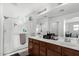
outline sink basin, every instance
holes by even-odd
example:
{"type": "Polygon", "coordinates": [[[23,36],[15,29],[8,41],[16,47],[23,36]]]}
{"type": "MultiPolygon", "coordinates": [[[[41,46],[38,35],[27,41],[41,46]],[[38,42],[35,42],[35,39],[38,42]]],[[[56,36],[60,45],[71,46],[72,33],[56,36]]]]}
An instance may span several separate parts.
{"type": "Polygon", "coordinates": [[[77,40],[77,38],[75,38],[73,39],[73,38],[69,38],[70,39],[70,41],[65,41],[65,39],[64,40],[59,40],[62,44],[65,44],[70,46],[79,46],[79,41],[77,40]],[[78,41],[78,42],[77,41],[78,41]],[[64,42],[64,43],[63,43],[64,42]]]}

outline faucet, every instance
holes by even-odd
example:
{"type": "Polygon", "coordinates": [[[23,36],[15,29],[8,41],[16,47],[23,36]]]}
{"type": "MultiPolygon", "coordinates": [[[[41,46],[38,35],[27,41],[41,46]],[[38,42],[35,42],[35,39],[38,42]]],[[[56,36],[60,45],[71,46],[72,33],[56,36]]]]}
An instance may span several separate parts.
{"type": "Polygon", "coordinates": [[[65,42],[71,42],[71,41],[70,37],[66,37],[65,40],[65,42]]]}

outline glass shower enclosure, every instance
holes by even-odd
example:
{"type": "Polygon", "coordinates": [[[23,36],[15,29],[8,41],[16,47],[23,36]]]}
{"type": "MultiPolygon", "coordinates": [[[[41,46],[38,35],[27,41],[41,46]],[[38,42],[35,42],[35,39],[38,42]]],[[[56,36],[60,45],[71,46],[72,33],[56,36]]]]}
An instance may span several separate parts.
{"type": "MultiPolygon", "coordinates": [[[[8,17],[6,18],[4,17],[3,23],[2,24],[3,24],[3,27],[2,28],[3,28],[3,39],[2,39],[2,42],[0,42],[0,47],[1,49],[0,49],[0,55],[10,55],[17,52],[17,51],[26,50],[27,47],[28,47],[28,38],[27,38],[27,32],[25,31],[27,29],[25,28],[26,26],[24,26],[25,24],[21,24],[21,25],[17,24],[14,21],[15,18],[9,18],[8,17]],[[1,44],[2,43],[2,44],[1,44]]],[[[2,36],[0,35],[0,36],[2,36]]],[[[2,25],[1,25],[2,26],[2,25]]],[[[1,40],[0,40],[1,41],[1,40]]]]}

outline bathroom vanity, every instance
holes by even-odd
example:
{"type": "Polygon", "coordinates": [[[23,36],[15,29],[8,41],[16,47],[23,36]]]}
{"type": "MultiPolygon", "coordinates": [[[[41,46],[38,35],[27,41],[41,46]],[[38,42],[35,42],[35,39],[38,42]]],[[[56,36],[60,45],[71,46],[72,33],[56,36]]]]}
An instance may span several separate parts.
{"type": "Polygon", "coordinates": [[[28,47],[29,55],[31,55],[31,56],[79,56],[79,45],[75,44],[74,43],[72,44],[70,42],[64,42],[62,39],[64,39],[64,38],[61,38],[59,40],[43,39],[43,38],[39,38],[39,37],[29,37],[29,44],[28,44],[29,46],[28,46],[29,48],[28,47]],[[61,39],[61,40],[60,40],[61,39]]]}

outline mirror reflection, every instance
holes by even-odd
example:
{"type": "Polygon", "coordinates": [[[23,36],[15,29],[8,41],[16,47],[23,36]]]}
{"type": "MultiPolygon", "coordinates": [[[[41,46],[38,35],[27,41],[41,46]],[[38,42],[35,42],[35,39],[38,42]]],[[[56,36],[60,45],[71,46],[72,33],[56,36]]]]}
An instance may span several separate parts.
{"type": "Polygon", "coordinates": [[[79,38],[79,17],[75,17],[75,18],[70,19],[66,21],[66,28],[65,35],[66,37],[70,37],[79,38]]]}

